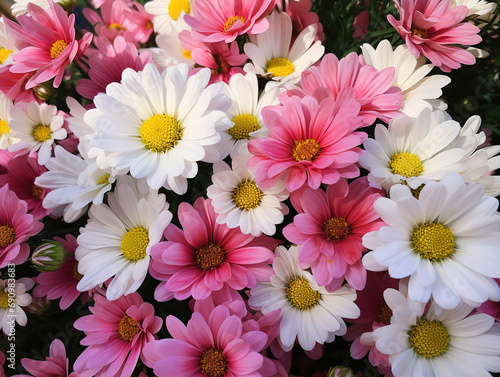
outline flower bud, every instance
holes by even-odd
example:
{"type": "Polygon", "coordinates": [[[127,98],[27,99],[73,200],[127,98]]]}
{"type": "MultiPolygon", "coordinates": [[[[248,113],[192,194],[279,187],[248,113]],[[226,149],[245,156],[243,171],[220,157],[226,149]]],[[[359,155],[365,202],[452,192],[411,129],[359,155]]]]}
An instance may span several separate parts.
{"type": "Polygon", "coordinates": [[[47,242],[43,244],[36,248],[34,252],[33,251],[32,262],[33,266],[40,271],[55,271],[59,269],[64,263],[66,259],[66,251],[64,247],[60,242],[53,240],[43,240],[47,242]]]}
{"type": "Polygon", "coordinates": [[[343,366],[334,366],[336,367],[331,367],[328,372],[327,377],[354,377],[354,374],[351,368],[343,366]]]}
{"type": "Polygon", "coordinates": [[[46,297],[33,297],[32,300],[31,304],[26,307],[25,310],[30,313],[39,316],[41,316],[47,312],[51,305],[51,301],[46,297]]]}

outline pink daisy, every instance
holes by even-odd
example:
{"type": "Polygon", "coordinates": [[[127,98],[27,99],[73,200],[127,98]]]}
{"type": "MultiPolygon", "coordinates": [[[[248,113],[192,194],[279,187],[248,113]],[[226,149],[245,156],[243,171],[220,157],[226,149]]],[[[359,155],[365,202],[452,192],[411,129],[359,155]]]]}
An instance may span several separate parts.
{"type": "Polygon", "coordinates": [[[66,66],[81,56],[91,42],[92,34],[87,33],[78,42],[75,38],[75,14],[67,15],[66,11],[59,5],[49,0],[49,9],[45,10],[33,3],[27,5],[30,16],[20,15],[17,19],[19,24],[5,18],[5,23],[12,34],[24,41],[24,47],[11,56],[15,62],[10,68],[11,73],[19,73],[36,72],[25,84],[26,89],[32,88],[38,84],[54,78],[53,87],[59,87],[64,75],[66,66]]]}
{"type": "Polygon", "coordinates": [[[332,184],[336,182],[342,177],[353,178],[359,175],[359,170],[356,164],[362,152],[358,147],[368,136],[362,132],[352,132],[362,124],[358,116],[360,105],[352,98],[352,90],[347,90],[337,99],[328,97],[320,101],[315,97],[307,95],[302,98],[293,96],[285,100],[282,106],[269,106],[262,109],[263,122],[270,132],[268,137],[251,140],[248,146],[250,153],[254,155],[249,161],[249,168],[255,168],[255,177],[258,185],[263,188],[268,188],[274,185],[280,177],[284,177],[286,189],[290,192],[297,190],[306,183],[313,189],[317,189],[321,183],[332,184]]]}
{"type": "Polygon", "coordinates": [[[224,224],[216,224],[216,215],[210,199],[198,198],[193,206],[185,202],[181,203],[178,208],[178,215],[183,231],[171,223],[163,233],[167,241],[156,244],[151,251],[152,260],[150,266],[150,275],[163,282],[156,288],[155,297],[158,301],[165,301],[174,297],[180,301],[191,296],[196,300],[207,298],[214,291],[219,291],[227,285],[232,289],[237,290],[255,286],[257,280],[261,281],[268,280],[273,273],[272,269],[269,265],[275,257],[272,251],[277,246],[277,242],[271,238],[266,236],[255,237],[249,234],[243,234],[238,228],[230,229],[224,224]]]}
{"type": "Polygon", "coordinates": [[[314,41],[319,40],[322,42],[326,39],[323,32],[323,27],[319,20],[319,16],[314,12],[310,11],[312,4],[310,0],[302,0],[298,1],[292,0],[287,0],[285,12],[290,16],[292,22],[293,28],[291,44],[293,43],[302,30],[304,30],[307,26],[315,24],[317,27],[317,33],[315,37],[314,41]]]}
{"type": "Polygon", "coordinates": [[[34,93],[33,88],[26,88],[26,84],[35,72],[23,73],[14,73],[10,71],[11,65],[7,65],[0,68],[0,91],[6,95],[11,101],[17,102],[24,102],[28,103],[33,101],[41,103],[41,101],[34,93]]]}
{"type": "Polygon", "coordinates": [[[248,34],[258,34],[262,33],[268,29],[269,23],[264,17],[269,15],[277,0],[197,0],[192,10],[191,15],[185,15],[184,20],[192,29],[193,38],[206,42],[217,42],[224,41],[227,43],[233,42],[239,35],[248,34]]]}
{"type": "Polygon", "coordinates": [[[97,377],[129,377],[135,369],[139,356],[144,363],[145,359],[143,351],[146,344],[156,339],[155,335],[160,329],[162,325],[162,319],[154,315],[154,308],[152,304],[144,302],[139,293],[135,292],[126,296],[122,296],[112,302],[99,295],[95,296],[95,306],[89,308],[93,314],[78,318],[74,324],[75,328],[85,332],[86,336],[80,343],[87,347],[79,356],[74,365],[74,370],[79,373],[88,373],[97,377]]]}
{"type": "Polygon", "coordinates": [[[465,5],[453,7],[450,0],[399,0],[393,0],[400,14],[400,20],[396,20],[391,14],[387,16],[389,23],[394,27],[404,40],[411,53],[417,58],[422,54],[430,60],[434,65],[439,67],[445,72],[449,72],[453,69],[459,68],[461,64],[472,65],[476,62],[472,53],[459,46],[464,45],[475,45],[483,39],[478,35],[480,28],[465,20],[469,10],[465,5]]]}
{"type": "Polygon", "coordinates": [[[373,208],[374,201],[383,195],[383,191],[370,187],[366,177],[362,177],[349,184],[343,179],[327,187],[326,191],[306,189],[300,194],[300,198],[293,201],[301,204],[296,210],[300,213],[295,216],[292,224],[288,224],[283,230],[283,234],[290,242],[299,245],[298,258],[299,262],[312,269],[313,275],[318,284],[324,286],[331,291],[338,289],[342,284],[345,276],[348,283],[357,290],[363,289],[366,282],[366,271],[361,262],[362,252],[367,250],[362,246],[362,237],[367,233],[373,230],[377,230],[384,224],[373,208]]]}
{"type": "MultiPolygon", "coordinates": [[[[480,307],[476,308],[477,311],[481,313],[485,313],[495,318],[497,322],[500,321],[500,302],[488,300],[488,301],[484,302],[480,307]]],[[[497,282],[496,283],[500,285],[500,279],[493,279],[497,282]]]]}
{"type": "Polygon", "coordinates": [[[25,262],[29,255],[30,249],[29,245],[25,243],[30,237],[39,233],[44,227],[43,223],[34,219],[33,215],[28,214],[28,206],[26,202],[19,199],[13,191],[9,190],[9,184],[0,188],[0,268],[5,267],[8,263],[20,264],[25,262]]]}

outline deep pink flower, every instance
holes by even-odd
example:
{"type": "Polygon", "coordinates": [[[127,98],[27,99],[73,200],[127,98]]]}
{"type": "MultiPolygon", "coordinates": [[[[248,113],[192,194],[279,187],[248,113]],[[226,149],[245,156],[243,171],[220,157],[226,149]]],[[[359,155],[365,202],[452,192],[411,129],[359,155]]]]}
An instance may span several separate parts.
{"type": "Polygon", "coordinates": [[[3,351],[0,351],[0,377],[6,377],[5,373],[5,369],[4,364],[6,360],[5,353],[4,355],[3,351]]]}
{"type": "MultiPolygon", "coordinates": [[[[492,301],[491,300],[484,302],[480,307],[476,308],[476,310],[481,313],[485,313],[495,318],[497,322],[500,321],[500,302],[492,301]]],[[[500,285],[500,279],[493,279],[497,282],[496,283],[500,285]]]]}
{"type": "Polygon", "coordinates": [[[483,40],[478,34],[481,29],[465,20],[469,10],[465,5],[452,7],[450,0],[400,0],[393,0],[400,14],[400,20],[396,20],[391,14],[386,18],[402,37],[411,53],[417,58],[422,54],[430,60],[434,65],[439,67],[445,72],[449,72],[453,69],[459,68],[462,64],[471,65],[475,64],[475,57],[468,51],[459,46],[464,45],[475,45],[483,40]]]}
{"type": "Polygon", "coordinates": [[[24,102],[28,103],[34,101],[39,103],[43,102],[34,94],[33,88],[26,88],[26,84],[35,72],[23,73],[14,73],[10,71],[11,65],[0,67],[0,91],[4,93],[10,100],[16,103],[20,102],[24,102]]]}
{"type": "Polygon", "coordinates": [[[219,291],[226,285],[235,290],[253,287],[257,281],[268,280],[273,273],[272,269],[269,265],[275,259],[272,251],[278,245],[275,240],[266,236],[255,237],[249,234],[243,234],[238,228],[230,229],[224,224],[217,224],[215,212],[210,199],[206,199],[199,197],[193,206],[185,202],[181,203],[178,208],[178,215],[183,231],[171,223],[163,233],[167,241],[156,244],[151,251],[151,257],[150,272],[153,277],[161,281],[155,292],[155,298],[159,301],[165,301],[174,297],[180,301],[191,296],[195,299],[205,299],[214,291],[219,291]]]}
{"type": "Polygon", "coordinates": [[[300,33],[305,28],[310,25],[317,25],[317,33],[315,37],[314,41],[319,40],[322,42],[326,39],[323,32],[323,27],[319,20],[318,15],[314,12],[310,11],[312,4],[310,0],[302,0],[298,1],[292,0],[287,0],[285,12],[290,16],[292,23],[293,27],[291,45],[292,45],[296,38],[300,33]]]}
{"type": "Polygon", "coordinates": [[[154,308],[152,304],[144,302],[139,293],[135,292],[126,296],[122,296],[112,302],[100,295],[95,295],[95,306],[89,308],[93,314],[78,318],[74,323],[74,327],[85,332],[86,336],[80,343],[87,347],[74,363],[74,370],[79,373],[90,373],[98,377],[127,377],[131,376],[139,358],[144,362],[145,360],[143,352],[145,345],[156,339],[155,335],[160,329],[162,325],[162,319],[154,315],[154,308]]]}
{"type": "Polygon", "coordinates": [[[15,63],[10,68],[11,73],[19,73],[36,72],[26,83],[25,88],[28,89],[54,78],[54,87],[59,87],[64,75],[66,67],[74,60],[79,58],[91,42],[92,34],[86,33],[78,42],[75,38],[75,14],[67,15],[66,11],[59,5],[49,0],[49,9],[45,10],[33,3],[28,3],[28,9],[30,16],[22,15],[18,16],[18,24],[5,18],[5,22],[11,33],[24,41],[24,47],[11,56],[15,63]]]}
{"type": "Polygon", "coordinates": [[[195,39],[210,43],[224,41],[227,43],[233,42],[237,36],[244,34],[258,34],[262,33],[268,29],[269,23],[264,17],[269,15],[277,0],[197,0],[192,10],[192,15],[184,15],[184,21],[193,29],[192,34],[195,39]]]}
{"type": "Polygon", "coordinates": [[[364,132],[352,132],[361,125],[361,120],[358,116],[360,105],[353,99],[352,90],[347,90],[336,99],[327,97],[320,101],[315,97],[307,95],[302,98],[293,96],[285,100],[282,106],[266,106],[262,112],[263,120],[270,133],[268,137],[249,141],[249,151],[254,155],[249,161],[249,167],[255,168],[255,177],[259,187],[270,188],[280,177],[284,177],[286,189],[291,192],[297,190],[307,182],[309,187],[317,189],[321,183],[332,184],[336,182],[342,177],[353,178],[359,175],[359,170],[356,164],[362,151],[358,146],[368,137],[364,132]]]}

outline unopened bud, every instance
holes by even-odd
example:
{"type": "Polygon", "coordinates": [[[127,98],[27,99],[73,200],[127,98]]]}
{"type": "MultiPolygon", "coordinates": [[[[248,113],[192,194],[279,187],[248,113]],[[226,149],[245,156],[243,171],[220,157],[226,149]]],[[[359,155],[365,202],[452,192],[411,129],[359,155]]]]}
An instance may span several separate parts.
{"type": "Polygon", "coordinates": [[[66,259],[66,251],[64,247],[60,242],[53,240],[43,240],[47,242],[43,244],[36,248],[34,252],[33,251],[32,262],[33,266],[40,271],[55,271],[59,269],[64,263],[66,259]]]}
{"type": "Polygon", "coordinates": [[[343,366],[334,366],[336,367],[331,367],[328,372],[327,377],[354,377],[354,374],[351,368],[343,366]]]}

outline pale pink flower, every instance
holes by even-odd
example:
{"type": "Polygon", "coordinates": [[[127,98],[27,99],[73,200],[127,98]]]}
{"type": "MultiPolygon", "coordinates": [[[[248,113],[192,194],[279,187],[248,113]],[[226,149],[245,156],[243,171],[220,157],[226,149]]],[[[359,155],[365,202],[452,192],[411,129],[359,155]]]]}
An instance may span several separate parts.
{"type": "Polygon", "coordinates": [[[197,0],[192,10],[191,15],[184,15],[184,21],[192,28],[193,38],[206,42],[217,42],[224,41],[227,43],[233,42],[239,35],[248,34],[258,34],[262,33],[268,29],[269,24],[265,17],[269,15],[276,2],[275,0],[197,0]]]}
{"type": "Polygon", "coordinates": [[[274,272],[269,265],[275,257],[272,251],[277,246],[277,242],[271,238],[266,236],[255,237],[250,234],[243,234],[238,228],[230,229],[224,224],[216,224],[216,215],[210,199],[198,198],[193,206],[185,202],[181,203],[178,208],[178,217],[183,230],[172,224],[167,227],[164,234],[167,241],[156,244],[151,251],[152,260],[150,266],[150,275],[163,282],[156,288],[155,297],[158,301],[165,301],[174,297],[179,300],[185,299],[191,296],[196,300],[207,298],[214,291],[219,291],[227,285],[232,289],[237,290],[255,286],[256,282],[268,279],[274,272]]]}
{"type": "Polygon", "coordinates": [[[127,377],[131,376],[140,357],[145,363],[144,348],[149,342],[157,339],[155,335],[160,329],[162,325],[162,319],[154,315],[154,308],[152,304],[144,302],[139,293],[135,292],[125,296],[121,296],[112,302],[100,295],[95,295],[95,306],[89,308],[93,314],[78,318],[73,326],[87,335],[80,343],[87,347],[79,356],[74,365],[74,370],[79,373],[90,373],[98,377],[127,377]]]}
{"type": "Polygon", "coordinates": [[[401,19],[397,20],[391,15],[386,18],[402,37],[411,53],[417,58],[422,54],[426,57],[435,65],[445,72],[449,72],[453,69],[459,68],[461,64],[472,65],[476,62],[472,53],[461,47],[463,45],[467,46],[479,43],[482,39],[478,34],[481,29],[465,20],[469,10],[466,6],[451,7],[451,0],[394,0],[401,19]]]}
{"type": "Polygon", "coordinates": [[[291,44],[295,41],[296,37],[300,34],[300,32],[310,25],[317,25],[317,33],[315,37],[314,41],[319,40],[324,43],[325,37],[323,31],[323,27],[319,20],[318,15],[314,12],[310,11],[312,4],[310,0],[302,0],[298,1],[294,0],[288,0],[284,3],[286,3],[285,11],[290,17],[292,22],[293,28],[291,44]]]}
{"type": "Polygon", "coordinates": [[[249,152],[254,155],[249,161],[249,167],[255,169],[255,178],[259,187],[268,188],[274,185],[280,178],[284,176],[286,189],[290,192],[297,190],[305,184],[314,189],[318,188],[321,183],[332,184],[336,182],[342,177],[353,178],[359,176],[359,170],[356,164],[362,152],[358,146],[364,141],[367,135],[362,132],[352,132],[361,125],[361,118],[357,117],[360,106],[353,98],[351,89],[340,94],[338,99],[327,97],[320,101],[315,97],[307,95],[302,98],[293,96],[285,100],[282,106],[267,106],[262,111],[263,121],[269,131],[269,137],[249,141],[249,152]]]}
{"type": "Polygon", "coordinates": [[[57,88],[61,83],[67,66],[81,56],[91,42],[92,34],[86,33],[78,42],[75,37],[75,14],[68,15],[60,5],[49,0],[49,9],[45,10],[33,3],[28,3],[28,9],[30,16],[20,15],[17,19],[19,24],[5,18],[5,23],[12,34],[23,40],[23,48],[11,56],[15,63],[10,68],[10,72],[17,73],[37,72],[26,82],[25,88],[29,89],[39,84],[54,78],[53,86],[57,88]]]}

